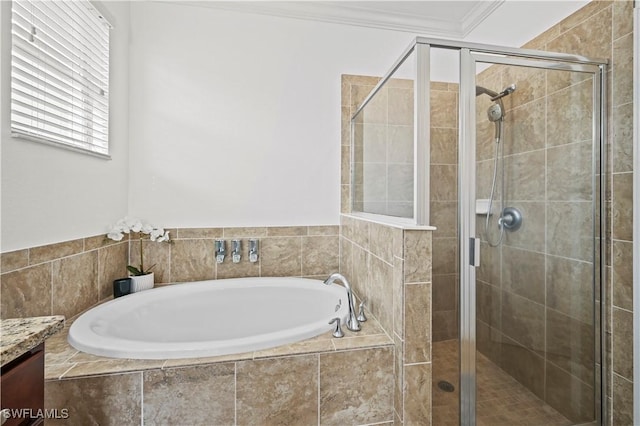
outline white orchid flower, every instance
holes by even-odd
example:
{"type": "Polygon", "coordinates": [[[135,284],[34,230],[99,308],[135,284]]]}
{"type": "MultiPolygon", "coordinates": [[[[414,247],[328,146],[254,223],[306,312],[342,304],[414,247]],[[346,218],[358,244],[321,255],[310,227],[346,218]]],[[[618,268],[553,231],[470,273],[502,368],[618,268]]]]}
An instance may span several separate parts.
{"type": "Polygon", "coordinates": [[[165,231],[163,235],[155,241],[159,242],[162,242],[169,241],[169,232],[171,231],[165,231]]]}
{"type": "Polygon", "coordinates": [[[141,231],[142,232],[145,234],[150,234],[153,232],[154,228],[151,224],[147,223],[143,223],[141,231]]]}
{"type": "Polygon", "coordinates": [[[164,230],[161,228],[153,228],[150,232],[150,238],[152,241],[156,241],[164,234],[164,230]]]}
{"type": "Polygon", "coordinates": [[[107,234],[107,236],[108,238],[115,241],[120,241],[123,239],[124,235],[124,234],[118,231],[112,231],[107,234]]]}

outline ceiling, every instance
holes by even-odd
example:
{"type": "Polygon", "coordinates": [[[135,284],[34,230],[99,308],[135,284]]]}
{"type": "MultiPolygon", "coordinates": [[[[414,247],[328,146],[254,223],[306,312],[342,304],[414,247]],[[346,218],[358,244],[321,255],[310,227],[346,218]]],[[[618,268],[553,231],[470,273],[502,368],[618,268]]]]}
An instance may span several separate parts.
{"type": "Polygon", "coordinates": [[[392,30],[435,36],[452,39],[463,39],[506,1],[503,0],[459,1],[364,1],[352,0],[350,1],[180,1],[180,3],[245,12],[271,15],[392,30]]]}

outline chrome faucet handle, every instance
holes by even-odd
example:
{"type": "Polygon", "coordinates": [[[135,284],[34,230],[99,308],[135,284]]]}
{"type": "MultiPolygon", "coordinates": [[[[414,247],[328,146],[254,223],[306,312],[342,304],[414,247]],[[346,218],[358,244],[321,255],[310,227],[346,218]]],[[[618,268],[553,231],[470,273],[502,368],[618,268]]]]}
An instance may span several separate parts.
{"type": "Polygon", "coordinates": [[[232,262],[235,263],[239,263],[241,259],[241,245],[242,247],[241,240],[234,239],[236,240],[232,240],[232,262]]]}
{"type": "Polygon", "coordinates": [[[249,262],[254,263],[258,261],[258,240],[256,239],[250,239],[249,242],[249,262]]]}
{"type": "Polygon", "coordinates": [[[335,317],[328,323],[331,324],[336,323],[336,325],[335,329],[332,334],[334,338],[340,338],[344,337],[344,333],[342,330],[341,325],[341,321],[339,317],[335,317]]]}
{"type": "Polygon", "coordinates": [[[366,317],[364,308],[365,308],[367,301],[368,301],[366,297],[360,302],[359,307],[359,312],[357,318],[358,322],[365,322],[367,321],[367,317],[366,317]]]}
{"type": "Polygon", "coordinates": [[[226,253],[226,244],[224,240],[215,240],[215,246],[216,262],[219,263],[223,263],[226,253]]]}

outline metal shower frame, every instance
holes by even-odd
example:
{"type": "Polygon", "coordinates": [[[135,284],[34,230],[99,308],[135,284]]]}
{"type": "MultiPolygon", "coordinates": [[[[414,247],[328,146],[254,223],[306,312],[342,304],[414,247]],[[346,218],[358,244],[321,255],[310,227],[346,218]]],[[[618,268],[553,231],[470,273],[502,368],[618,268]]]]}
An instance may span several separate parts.
{"type": "Polygon", "coordinates": [[[607,417],[605,395],[606,377],[606,328],[604,324],[608,299],[606,295],[604,259],[607,242],[605,228],[606,155],[607,121],[606,112],[608,60],[577,55],[422,37],[417,36],[368,95],[352,116],[352,122],[408,57],[415,52],[414,109],[414,219],[415,225],[429,225],[430,106],[430,80],[431,48],[458,50],[460,57],[458,194],[459,202],[458,231],[460,263],[460,425],[475,425],[476,378],[475,374],[476,330],[476,274],[475,267],[479,266],[479,238],[476,238],[475,207],[476,148],[475,121],[475,88],[476,62],[589,73],[593,75],[592,168],[593,172],[593,233],[594,237],[593,254],[593,280],[594,296],[600,296],[600,313],[594,312],[594,318],[601,318],[595,325],[599,340],[596,344],[596,360],[600,360],[600,367],[596,374],[600,374],[599,388],[594,389],[595,401],[599,402],[600,410],[596,409],[596,418],[600,425],[607,417]]]}

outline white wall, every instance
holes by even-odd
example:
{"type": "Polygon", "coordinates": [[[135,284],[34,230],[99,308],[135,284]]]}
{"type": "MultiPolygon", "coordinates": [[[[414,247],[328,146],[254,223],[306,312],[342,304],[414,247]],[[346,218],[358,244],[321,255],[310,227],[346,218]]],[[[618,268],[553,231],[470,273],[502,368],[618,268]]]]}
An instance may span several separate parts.
{"type": "Polygon", "coordinates": [[[131,4],[132,25],[130,67],[130,213],[167,227],[338,224],[340,184],[340,74],[382,75],[413,38],[412,34],[226,11],[201,7],[159,3],[137,2],[131,4]]]}
{"type": "Polygon", "coordinates": [[[0,246],[2,252],[99,234],[105,231],[108,225],[127,213],[128,147],[128,63],[129,4],[125,2],[96,3],[116,28],[111,32],[111,94],[110,139],[112,160],[109,161],[42,144],[17,139],[10,137],[10,28],[11,2],[0,1],[2,10],[1,37],[0,99],[1,177],[1,209],[2,224],[0,246]]]}

